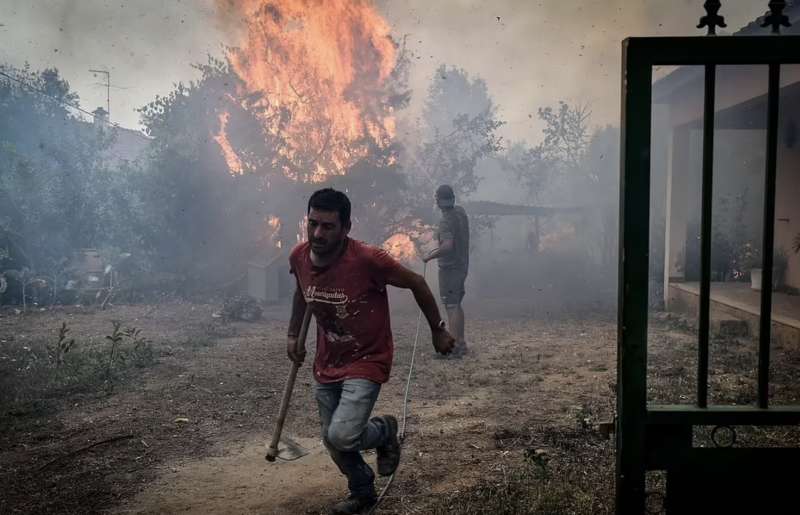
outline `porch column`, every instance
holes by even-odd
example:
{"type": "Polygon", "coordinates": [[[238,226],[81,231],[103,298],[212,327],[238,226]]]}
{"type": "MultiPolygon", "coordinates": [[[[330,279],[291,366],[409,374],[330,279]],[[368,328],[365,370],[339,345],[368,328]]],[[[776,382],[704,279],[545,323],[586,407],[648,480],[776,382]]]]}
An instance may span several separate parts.
{"type": "Polygon", "coordinates": [[[687,127],[679,127],[671,131],[668,155],[666,193],[664,272],[664,298],[665,308],[669,310],[669,282],[682,282],[685,278],[686,242],[689,214],[688,204],[689,190],[690,131],[687,127]]]}

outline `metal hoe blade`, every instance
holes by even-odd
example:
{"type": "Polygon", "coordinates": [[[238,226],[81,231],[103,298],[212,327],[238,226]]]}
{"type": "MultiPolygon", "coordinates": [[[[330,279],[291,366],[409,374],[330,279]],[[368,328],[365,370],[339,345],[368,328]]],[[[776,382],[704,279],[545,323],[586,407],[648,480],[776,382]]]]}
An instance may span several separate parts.
{"type": "Polygon", "coordinates": [[[282,436],[278,445],[277,448],[272,447],[268,447],[265,459],[270,462],[273,462],[277,459],[284,461],[294,461],[308,454],[311,452],[287,436],[282,436]]]}
{"type": "MultiPolygon", "coordinates": [[[[309,453],[295,442],[286,436],[282,436],[282,431],[286,418],[295,381],[301,362],[294,362],[291,367],[290,372],[285,387],[280,406],[279,413],[272,439],[267,449],[265,459],[270,462],[274,462],[278,458],[284,461],[293,461],[309,453]]],[[[304,349],[305,341],[312,313],[310,306],[306,306],[304,315],[297,341],[298,348],[304,349]]]]}

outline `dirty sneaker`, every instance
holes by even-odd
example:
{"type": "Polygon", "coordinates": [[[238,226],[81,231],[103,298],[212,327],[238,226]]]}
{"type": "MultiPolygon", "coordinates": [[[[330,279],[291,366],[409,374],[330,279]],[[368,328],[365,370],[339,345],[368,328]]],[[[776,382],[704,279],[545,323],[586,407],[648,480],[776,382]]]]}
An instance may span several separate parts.
{"type": "Polygon", "coordinates": [[[360,496],[350,495],[349,497],[333,505],[329,511],[330,515],[352,515],[364,513],[374,506],[376,502],[376,496],[360,496]]]}
{"type": "Polygon", "coordinates": [[[379,417],[376,418],[387,428],[388,434],[388,441],[386,445],[376,448],[377,456],[378,473],[382,476],[389,476],[393,474],[399,465],[401,448],[398,438],[398,423],[395,417],[390,415],[379,417]]]}

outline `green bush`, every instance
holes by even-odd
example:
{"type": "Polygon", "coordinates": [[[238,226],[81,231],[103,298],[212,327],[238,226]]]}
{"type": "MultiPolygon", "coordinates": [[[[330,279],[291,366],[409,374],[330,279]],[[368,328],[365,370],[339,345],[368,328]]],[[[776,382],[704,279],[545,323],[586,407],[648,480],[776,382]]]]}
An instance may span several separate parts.
{"type": "MultiPolygon", "coordinates": [[[[111,335],[118,338],[115,344],[92,345],[66,337],[69,330],[64,322],[59,331],[58,339],[54,341],[38,340],[24,344],[14,341],[4,343],[0,351],[0,414],[25,414],[46,411],[54,407],[60,400],[77,395],[109,393],[114,386],[130,379],[134,370],[149,366],[156,363],[151,343],[143,337],[139,329],[115,327],[111,335]]],[[[0,416],[0,420],[8,421],[8,417],[0,416]]]]}

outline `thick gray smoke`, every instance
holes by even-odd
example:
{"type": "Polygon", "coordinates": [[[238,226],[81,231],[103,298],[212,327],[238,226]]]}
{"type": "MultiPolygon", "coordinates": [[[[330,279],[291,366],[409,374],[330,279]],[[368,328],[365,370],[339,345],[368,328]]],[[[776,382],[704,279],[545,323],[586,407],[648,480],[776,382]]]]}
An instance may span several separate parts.
{"type": "MultiPolygon", "coordinates": [[[[420,93],[440,63],[454,64],[486,79],[492,94],[496,96],[507,120],[506,133],[513,137],[534,136],[540,128],[528,116],[537,106],[565,97],[592,102],[598,124],[618,122],[619,40],[625,35],[683,35],[699,33],[693,26],[702,11],[700,1],[621,0],[527,1],[519,0],[436,2],[379,0],[377,4],[390,23],[398,40],[404,39],[415,55],[411,86],[420,93]]],[[[112,82],[127,90],[112,90],[112,118],[131,128],[139,123],[134,109],[150,101],[157,94],[166,94],[176,81],[185,81],[197,76],[190,63],[205,62],[207,54],[220,55],[220,46],[234,42],[239,20],[226,15],[223,2],[200,0],[191,2],[71,0],[50,0],[35,2],[6,0],[0,15],[0,61],[17,66],[28,60],[36,69],[55,65],[78,92],[89,110],[105,103],[105,92],[87,70],[101,66],[112,71],[112,82]]],[[[723,10],[730,28],[741,26],[762,12],[767,3],[748,0],[726,0],[723,10]]]]}
{"type": "Polygon", "coordinates": [[[167,94],[176,82],[190,80],[198,76],[191,63],[205,63],[207,54],[219,55],[229,33],[222,18],[217,17],[212,0],[165,2],[154,0],[108,2],[99,0],[48,0],[37,2],[6,0],[0,10],[0,62],[17,66],[28,62],[36,69],[55,66],[79,94],[83,107],[89,110],[106,105],[106,88],[98,85],[105,78],[93,76],[88,69],[103,69],[111,72],[111,119],[133,129],[138,127],[140,117],[134,110],[150,101],[158,94],[167,94]]]}
{"type": "MultiPolygon", "coordinates": [[[[404,148],[399,165],[423,193],[441,182],[454,182],[462,202],[490,201],[507,205],[566,209],[562,211],[497,217],[475,210],[475,258],[471,285],[476,296],[537,299],[536,305],[565,306],[578,288],[586,305],[614,304],[615,248],[618,156],[619,80],[620,40],[622,36],[697,34],[694,24],[703,11],[699,1],[681,0],[666,5],[659,1],[486,1],[426,2],[411,0],[404,2],[376,2],[409,59],[410,106],[399,112],[399,135],[404,148]],[[573,151],[542,145],[550,118],[539,109],[559,113],[563,102],[569,112],[585,114],[578,127],[557,127],[573,137],[573,151]],[[461,139],[447,139],[460,115],[470,128],[461,139]],[[451,159],[440,149],[452,149],[457,159],[451,159]]],[[[0,24],[0,61],[19,66],[27,60],[37,69],[56,66],[89,111],[105,103],[105,90],[88,70],[99,68],[111,71],[111,120],[135,127],[140,123],[135,109],[174,89],[174,83],[198,77],[192,63],[206,63],[206,54],[221,55],[221,46],[233,40],[242,23],[225,8],[227,0],[165,3],[152,0],[116,2],[52,0],[34,4],[15,0],[6,2],[0,24]]],[[[732,29],[761,13],[765,7],[746,0],[725,1],[723,13],[732,29]]],[[[420,200],[429,207],[426,223],[437,220],[430,198],[420,200]]]]}

